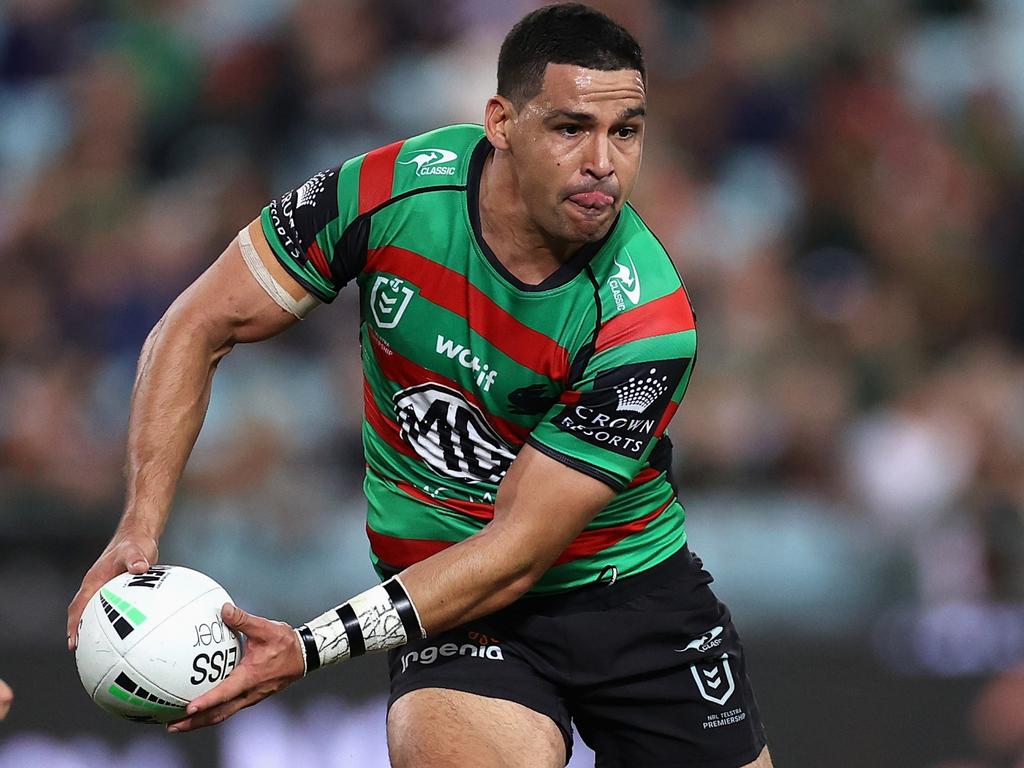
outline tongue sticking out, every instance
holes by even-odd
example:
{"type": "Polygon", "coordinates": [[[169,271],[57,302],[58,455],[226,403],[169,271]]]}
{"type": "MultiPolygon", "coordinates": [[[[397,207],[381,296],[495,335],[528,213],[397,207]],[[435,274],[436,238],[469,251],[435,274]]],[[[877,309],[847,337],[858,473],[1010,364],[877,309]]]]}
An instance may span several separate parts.
{"type": "Polygon", "coordinates": [[[575,194],[569,197],[570,200],[583,207],[590,208],[600,208],[607,207],[613,204],[614,198],[608,194],[598,191],[592,191],[575,194]]]}

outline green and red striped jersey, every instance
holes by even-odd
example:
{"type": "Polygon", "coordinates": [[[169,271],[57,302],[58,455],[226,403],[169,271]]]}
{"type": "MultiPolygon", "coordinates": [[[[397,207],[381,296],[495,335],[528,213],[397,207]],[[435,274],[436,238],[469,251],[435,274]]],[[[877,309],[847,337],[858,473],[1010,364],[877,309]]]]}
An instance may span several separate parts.
{"type": "Polygon", "coordinates": [[[691,305],[670,258],[636,212],[626,204],[604,240],[585,246],[540,285],[524,284],[503,267],[482,237],[478,205],[480,176],[491,147],[479,125],[456,125],[383,147],[319,174],[262,210],[262,227],[281,264],[318,299],[330,303],[344,284],[355,279],[361,296],[361,352],[364,375],[363,437],[366,463],[367,531],[375,564],[403,568],[474,534],[492,519],[494,497],[508,467],[524,444],[614,487],[619,493],[568,547],[533,589],[536,594],[565,590],[593,581],[610,564],[624,577],[658,564],[685,544],[684,513],[670,479],[671,447],[665,430],[687,387],[695,356],[696,334],[691,305]]]}

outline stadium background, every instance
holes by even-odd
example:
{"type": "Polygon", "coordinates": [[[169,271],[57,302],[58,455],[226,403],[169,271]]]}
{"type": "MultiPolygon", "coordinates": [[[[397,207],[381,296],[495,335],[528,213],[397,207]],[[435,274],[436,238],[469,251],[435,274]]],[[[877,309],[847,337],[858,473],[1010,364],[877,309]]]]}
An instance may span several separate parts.
{"type": "MultiPolygon", "coordinates": [[[[651,82],[647,156],[634,202],[677,260],[699,314],[702,351],[694,380],[673,426],[677,473],[694,549],[705,559],[746,640],[754,678],[779,768],[1012,768],[1024,764],[1024,233],[1024,3],[1011,0],[730,0],[725,2],[613,0],[596,4],[629,27],[646,47],[651,82]]],[[[369,658],[318,675],[218,728],[184,738],[116,721],[89,704],[63,645],[64,607],[118,519],[128,396],[140,343],[172,298],[208,264],[268,199],[353,154],[445,123],[480,120],[502,34],[534,4],[520,0],[7,0],[0,8],[0,674],[16,689],[13,712],[0,727],[0,766],[187,766],[383,766],[382,660],[369,658]]],[[[245,609],[294,623],[371,583],[362,526],[355,296],[351,291],[279,340],[235,351],[218,372],[213,402],[161,550],[163,561],[193,565],[220,580],[245,609]]],[[[592,765],[583,748],[572,765],[592,765]]]]}

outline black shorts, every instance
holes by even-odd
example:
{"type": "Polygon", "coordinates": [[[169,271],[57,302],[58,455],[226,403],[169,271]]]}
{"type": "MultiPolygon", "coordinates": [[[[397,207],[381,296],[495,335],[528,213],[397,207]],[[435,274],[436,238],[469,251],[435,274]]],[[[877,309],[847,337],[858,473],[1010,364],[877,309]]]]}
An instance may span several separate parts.
{"type": "Polygon", "coordinates": [[[707,586],[713,579],[685,546],[678,554],[639,575],[609,583],[610,579],[560,595],[527,597],[494,614],[390,652],[391,704],[405,693],[422,688],[445,688],[514,701],[551,718],[563,732],[568,760],[572,743],[571,722],[575,724],[584,742],[596,752],[596,768],[737,768],[755,760],[767,740],[747,675],[742,646],[727,609],[707,586]]]}

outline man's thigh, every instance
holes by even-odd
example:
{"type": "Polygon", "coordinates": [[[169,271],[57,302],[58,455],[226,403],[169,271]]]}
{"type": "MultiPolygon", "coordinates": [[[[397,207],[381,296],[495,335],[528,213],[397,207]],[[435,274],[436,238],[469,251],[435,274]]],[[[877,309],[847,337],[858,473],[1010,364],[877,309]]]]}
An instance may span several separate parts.
{"type": "Polygon", "coordinates": [[[773,764],[771,758],[768,747],[765,746],[756,760],[742,767],[744,768],[773,768],[773,764]]]}
{"type": "Polygon", "coordinates": [[[404,694],[393,703],[388,714],[387,731],[389,753],[393,768],[464,768],[471,765],[483,768],[562,768],[566,761],[564,741],[560,730],[550,718],[514,702],[439,688],[422,688],[404,694]]]}

